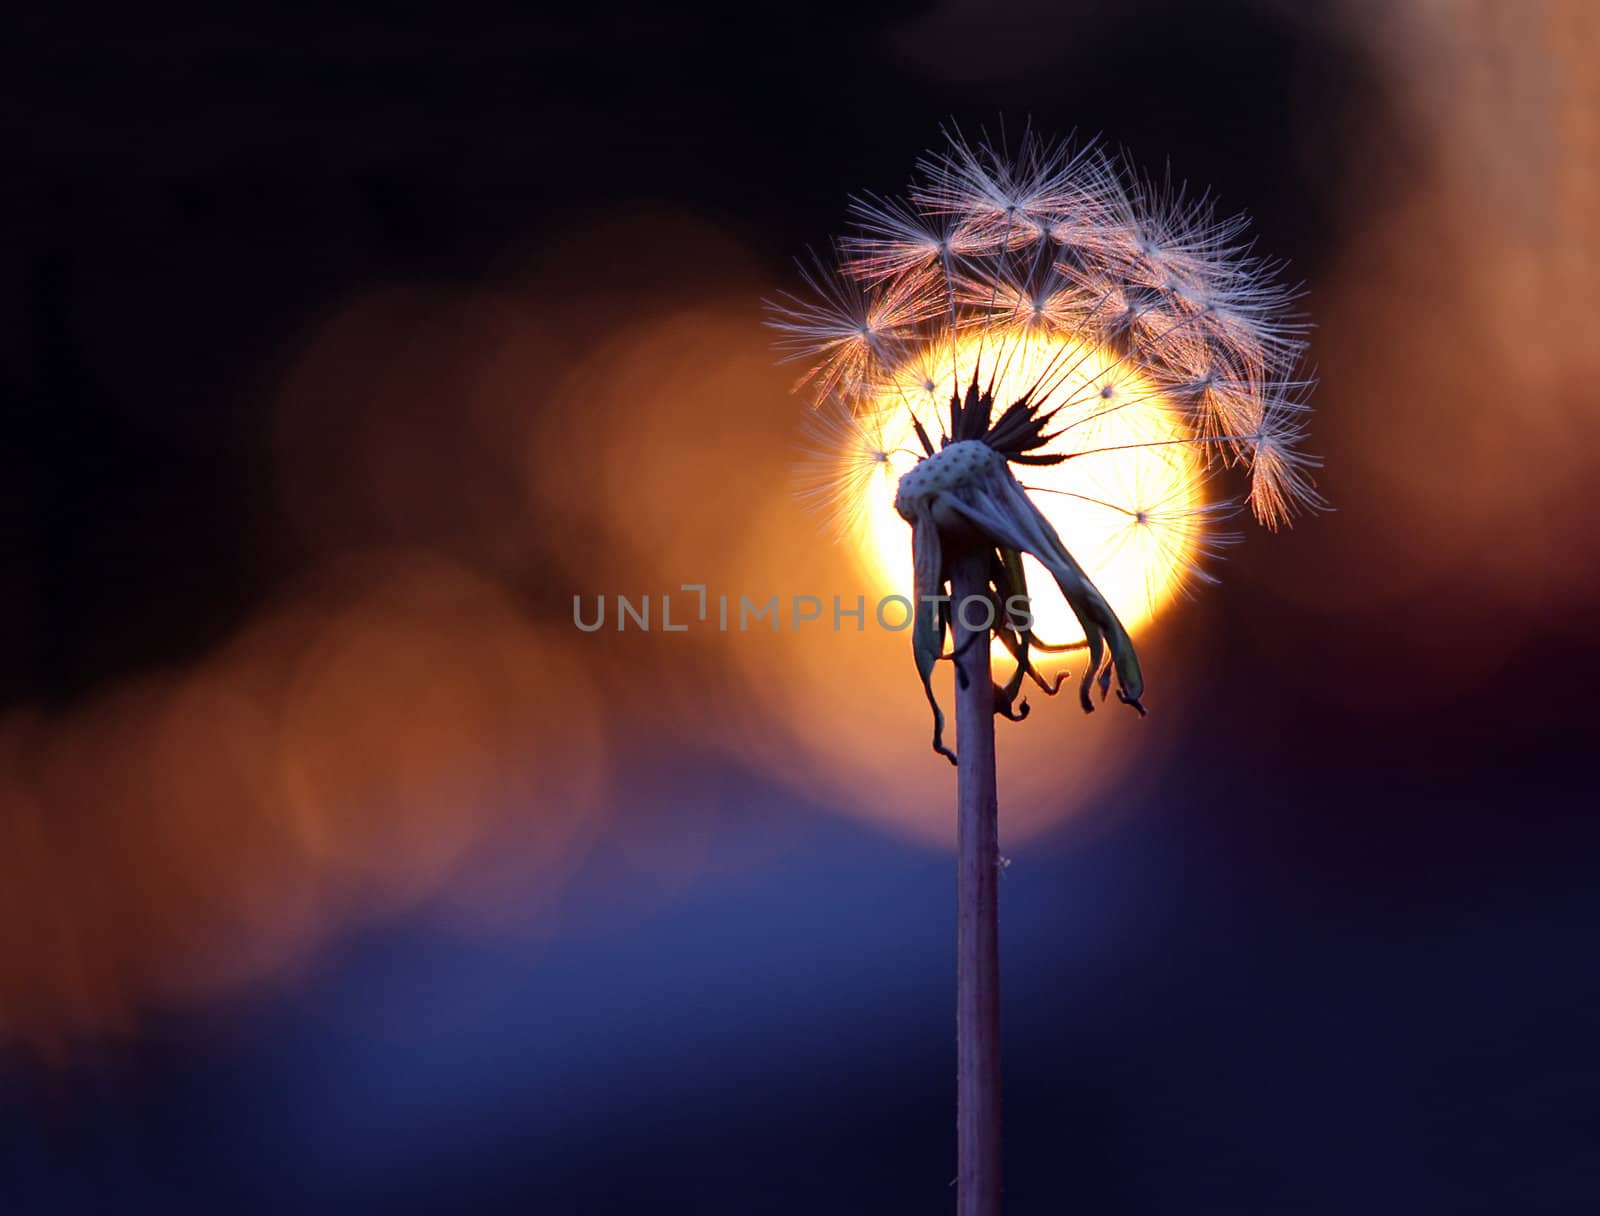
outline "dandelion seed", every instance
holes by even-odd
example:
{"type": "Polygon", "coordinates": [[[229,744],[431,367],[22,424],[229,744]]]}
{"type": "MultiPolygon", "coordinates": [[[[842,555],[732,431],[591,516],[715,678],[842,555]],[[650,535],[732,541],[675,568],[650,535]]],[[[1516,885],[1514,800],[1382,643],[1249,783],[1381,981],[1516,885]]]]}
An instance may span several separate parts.
{"type": "Polygon", "coordinates": [[[948,216],[924,214],[904,201],[862,196],[851,200],[849,210],[858,230],[839,241],[845,268],[856,277],[872,282],[899,278],[946,265],[969,255],[983,253],[986,244],[965,229],[959,221],[948,216]]]}
{"type": "Polygon", "coordinates": [[[905,345],[918,337],[917,326],[928,317],[928,309],[939,306],[926,284],[905,276],[874,288],[819,262],[802,267],[802,276],[811,292],[810,299],[785,294],[767,303],[770,326],[782,334],[777,344],[789,359],[813,361],[795,388],[808,386],[819,403],[840,392],[848,398],[856,394],[873,369],[893,364],[902,357],[905,345]]]}
{"type": "Polygon", "coordinates": [[[904,447],[896,448],[882,415],[857,413],[836,397],[809,414],[803,429],[802,456],[794,471],[797,492],[804,503],[818,512],[839,540],[848,540],[858,535],[874,495],[892,494],[900,475],[915,463],[918,453],[904,447]]]}
{"type": "Polygon", "coordinates": [[[1321,460],[1299,450],[1306,429],[1294,412],[1281,408],[1266,417],[1250,452],[1251,481],[1250,502],[1258,519],[1267,527],[1275,530],[1290,523],[1295,515],[1303,511],[1326,508],[1326,502],[1316,490],[1312,470],[1321,467],[1321,460]]]}

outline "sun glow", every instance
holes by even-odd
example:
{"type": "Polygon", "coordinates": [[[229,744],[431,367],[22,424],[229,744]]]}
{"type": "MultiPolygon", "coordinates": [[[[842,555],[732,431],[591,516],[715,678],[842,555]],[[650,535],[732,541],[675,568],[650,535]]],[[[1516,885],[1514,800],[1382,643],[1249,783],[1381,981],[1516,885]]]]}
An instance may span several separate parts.
{"type": "MultiPolygon", "coordinates": [[[[880,595],[910,595],[913,584],[908,526],[893,507],[898,478],[915,464],[922,449],[912,421],[915,416],[936,443],[957,376],[964,388],[976,366],[984,385],[993,371],[997,412],[1042,379],[1052,405],[1061,405],[1052,427],[1057,436],[1044,451],[1069,455],[1063,463],[1016,469],[1017,477],[1129,629],[1151,620],[1194,574],[1204,541],[1206,463],[1179,411],[1168,406],[1156,388],[1112,352],[1057,335],[1022,332],[1000,345],[975,335],[959,343],[952,361],[948,342],[900,368],[876,398],[869,416],[857,419],[854,448],[839,459],[854,468],[875,461],[878,475],[840,479],[854,486],[859,501],[845,504],[855,547],[880,595]]],[[[1082,641],[1083,632],[1045,569],[1030,555],[1023,558],[1039,638],[1051,644],[1082,641]]]]}

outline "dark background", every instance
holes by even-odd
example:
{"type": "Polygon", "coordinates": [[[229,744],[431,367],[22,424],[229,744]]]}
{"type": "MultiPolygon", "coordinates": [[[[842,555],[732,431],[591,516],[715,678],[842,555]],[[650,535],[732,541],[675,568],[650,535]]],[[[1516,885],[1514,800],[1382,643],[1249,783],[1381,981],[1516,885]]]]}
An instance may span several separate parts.
{"type": "MultiPolygon", "coordinates": [[[[953,1204],[953,869],[949,855],[849,816],[702,738],[652,750],[649,678],[605,688],[627,746],[611,750],[615,833],[640,833],[645,853],[697,831],[702,863],[643,894],[606,834],[577,865],[553,929],[477,933],[440,921],[433,896],[347,913],[274,980],[195,998],[148,979],[151,949],[122,954],[76,917],[85,878],[144,866],[136,797],[26,797],[36,752],[73,771],[73,717],[148,675],[202,663],[285,588],[341,554],[397,544],[443,551],[508,592],[531,621],[561,626],[572,591],[591,589],[558,541],[538,533],[509,559],[480,547],[477,515],[365,516],[310,530],[285,500],[278,384],[335,302],[376,283],[448,292],[514,282],[558,339],[524,396],[530,416],[565,417],[560,361],[597,342],[599,321],[732,294],[755,305],[796,251],[838,229],[849,191],[896,188],[944,119],[1097,134],[1251,212],[1262,244],[1308,283],[1331,515],[1242,546],[1197,618],[1209,641],[1187,668],[1183,730],[1119,796],[1019,852],[1003,893],[1008,1207],[1017,1213],[1582,1213],[1600,1203],[1595,706],[1592,355],[1572,270],[1594,256],[1565,206],[1581,195],[1587,41],[1499,60],[1507,33],[1482,12],[1370,28],[1365,5],[1142,4],[924,10],[738,5],[535,13],[510,8],[35,12],[16,20],[5,55],[6,198],[3,682],[12,935],[0,968],[0,1211],[929,1212],[953,1204]],[[678,252],[663,215],[715,230],[730,266],[678,252]],[[83,957],[114,958],[88,983],[38,925],[73,926],[83,957]],[[1536,146],[1541,174],[1503,206],[1495,184],[1525,172],[1498,144],[1536,146]],[[1511,110],[1527,124],[1521,144],[1496,124],[1511,110]]],[[[1076,730],[1059,710],[1026,730],[1076,730]]]]}

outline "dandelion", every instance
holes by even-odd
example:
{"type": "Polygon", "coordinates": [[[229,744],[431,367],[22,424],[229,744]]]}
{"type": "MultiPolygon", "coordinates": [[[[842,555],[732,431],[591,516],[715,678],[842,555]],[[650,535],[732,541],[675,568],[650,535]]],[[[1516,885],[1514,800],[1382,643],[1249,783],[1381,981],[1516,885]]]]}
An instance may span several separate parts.
{"type": "Polygon", "coordinates": [[[999,1210],[995,877],[998,872],[993,717],[1026,717],[1025,682],[1054,696],[1063,679],[1040,669],[1050,655],[1082,654],[1079,703],[1088,712],[1115,687],[1119,700],[1144,714],[1145,679],[1129,629],[1199,582],[1214,581],[1209,566],[1236,537],[1219,526],[1245,509],[1269,529],[1324,505],[1314,483],[1317,460],[1302,450],[1311,380],[1300,371],[1308,330],[1279,264],[1256,254],[1243,217],[1220,216],[1212,197],[1148,179],[1094,143],[1076,148],[1026,130],[1015,147],[947,131],[943,147],[922,157],[904,200],[862,195],[848,205],[854,229],[834,246],[834,263],[802,266],[807,292],[766,302],[779,349],[807,366],[799,384],[818,402],[805,495],[887,569],[900,569],[909,524],[910,576],[917,597],[912,652],[933,718],[932,748],[958,766],[959,940],[959,1209],[970,1216],[999,1210]],[[942,660],[956,667],[956,748],[950,748],[931,677],[942,660]],[[1029,570],[1054,582],[1062,612],[1028,597],[1029,570]],[[1010,657],[1008,677],[993,682],[991,648],[1010,657]],[[1234,498],[1222,489],[1233,469],[1243,484],[1234,498]]]}

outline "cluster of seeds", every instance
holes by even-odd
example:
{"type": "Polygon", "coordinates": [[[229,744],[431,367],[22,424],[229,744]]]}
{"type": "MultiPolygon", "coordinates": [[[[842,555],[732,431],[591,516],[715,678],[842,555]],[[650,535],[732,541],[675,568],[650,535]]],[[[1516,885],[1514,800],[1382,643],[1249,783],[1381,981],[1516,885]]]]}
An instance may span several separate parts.
{"type": "MultiPolygon", "coordinates": [[[[1037,412],[1063,420],[1051,457],[1086,456],[1094,420],[1135,410],[1162,416],[1148,443],[1187,446],[1203,456],[1196,468],[1245,470],[1245,498],[1258,521],[1273,529],[1322,504],[1311,475],[1318,462],[1302,450],[1311,380],[1302,373],[1306,326],[1277,264],[1254,253],[1243,217],[1220,217],[1211,198],[1144,178],[1097,145],[1074,149],[1028,131],[1014,149],[949,133],[943,149],[922,157],[906,198],[862,196],[850,200],[853,231],[834,243],[833,256],[801,266],[808,291],[768,301],[770,323],[786,356],[809,363],[801,382],[819,404],[817,494],[838,514],[849,517],[867,481],[892,465],[884,432],[898,429],[887,411],[902,410],[926,456],[952,437],[944,409],[968,381],[994,379],[1025,345],[1054,344],[1058,350],[1024,388],[1037,412]]],[[[1225,494],[1186,495],[1182,512],[1129,504],[1130,515],[1194,535],[1227,506],[1225,494]]]]}

